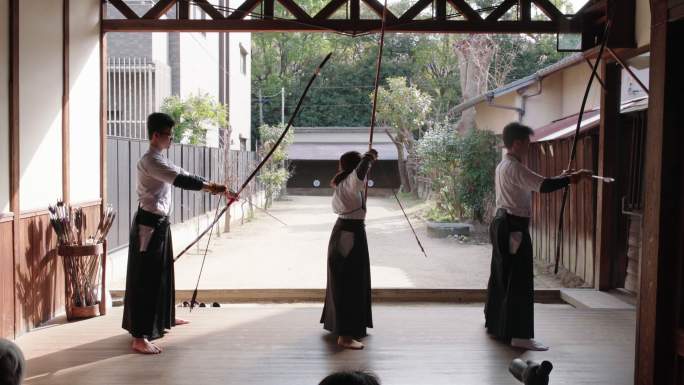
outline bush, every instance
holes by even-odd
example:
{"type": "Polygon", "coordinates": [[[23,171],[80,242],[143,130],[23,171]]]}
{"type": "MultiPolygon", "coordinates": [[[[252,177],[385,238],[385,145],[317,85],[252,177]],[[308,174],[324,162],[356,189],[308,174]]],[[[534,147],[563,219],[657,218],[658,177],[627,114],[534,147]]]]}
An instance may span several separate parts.
{"type": "Polygon", "coordinates": [[[433,126],[419,142],[417,147],[420,163],[419,172],[432,181],[432,190],[436,197],[434,210],[428,214],[430,219],[442,221],[455,221],[464,216],[481,222],[493,199],[494,183],[494,172],[498,159],[496,135],[488,131],[472,130],[461,137],[452,125],[444,123],[433,126]]]}
{"type": "Polygon", "coordinates": [[[491,200],[494,192],[494,185],[495,171],[499,157],[497,150],[497,137],[490,131],[474,129],[467,132],[460,142],[458,157],[460,165],[460,180],[458,184],[458,194],[464,207],[468,211],[467,215],[473,219],[482,222],[488,204],[487,199],[491,200]]]}
{"type": "Polygon", "coordinates": [[[459,149],[459,135],[452,125],[444,123],[438,123],[428,130],[418,143],[416,151],[419,159],[419,166],[418,170],[421,175],[431,180],[431,187],[435,197],[435,211],[430,215],[432,220],[445,221],[456,221],[463,213],[458,190],[459,178],[459,160],[457,156],[459,149]]]}

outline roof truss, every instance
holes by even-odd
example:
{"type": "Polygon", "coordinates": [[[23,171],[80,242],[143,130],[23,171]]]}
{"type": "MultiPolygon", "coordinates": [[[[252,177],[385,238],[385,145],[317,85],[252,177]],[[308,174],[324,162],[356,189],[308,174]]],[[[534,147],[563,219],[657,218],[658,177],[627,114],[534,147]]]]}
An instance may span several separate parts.
{"type": "MultiPolygon", "coordinates": [[[[214,5],[207,0],[158,0],[144,15],[139,15],[128,6],[125,0],[105,0],[120,12],[123,18],[114,19],[105,18],[102,23],[102,31],[157,31],[218,32],[234,31],[255,32],[276,31],[339,32],[353,35],[379,31],[384,7],[379,0],[329,0],[321,10],[312,15],[298,5],[296,0],[245,0],[237,8],[231,9],[214,5]],[[190,18],[189,6],[200,7],[210,18],[199,20],[190,18]],[[362,3],[376,15],[375,19],[361,18],[359,9],[362,3]],[[274,10],[277,2],[290,14],[285,18],[275,17],[274,10]],[[176,10],[174,18],[165,17],[174,6],[176,10]],[[340,10],[344,10],[344,17],[339,17],[340,10]]],[[[386,29],[391,32],[442,33],[582,33],[585,21],[580,15],[565,15],[548,0],[504,0],[496,6],[485,10],[477,10],[465,0],[417,0],[400,16],[387,9],[386,29]],[[544,20],[533,19],[531,11],[534,4],[545,16],[544,20]],[[512,20],[503,17],[517,5],[517,18],[512,20]],[[454,15],[447,15],[447,4],[457,11],[454,15]],[[431,17],[419,16],[429,12],[431,17]]]]}

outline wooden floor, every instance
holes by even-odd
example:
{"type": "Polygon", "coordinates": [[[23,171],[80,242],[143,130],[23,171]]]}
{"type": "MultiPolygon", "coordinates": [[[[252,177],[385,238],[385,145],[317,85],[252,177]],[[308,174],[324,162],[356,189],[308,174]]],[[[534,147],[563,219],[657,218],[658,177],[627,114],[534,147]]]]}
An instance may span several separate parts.
{"type": "Polygon", "coordinates": [[[105,317],[63,325],[47,327],[20,337],[17,341],[27,357],[28,373],[25,384],[79,385],[86,384],[189,384],[197,385],[238,384],[314,385],[329,372],[341,369],[363,369],[375,371],[385,385],[429,385],[450,384],[495,385],[518,384],[507,371],[510,360],[518,356],[536,360],[548,359],[554,363],[551,385],[599,384],[614,385],[631,384],[633,376],[635,313],[630,310],[579,310],[566,305],[536,305],[536,337],[553,348],[547,353],[526,353],[501,344],[489,338],[484,331],[482,305],[431,304],[427,305],[399,304],[374,306],[375,328],[365,340],[367,347],[364,351],[340,351],[331,338],[318,324],[321,306],[308,304],[276,305],[232,305],[218,309],[201,308],[188,315],[186,309],[180,309],[179,315],[192,321],[190,325],[177,327],[159,342],[165,352],[158,356],[142,356],[129,351],[130,337],[120,328],[121,308],[115,308],[105,317]]]}

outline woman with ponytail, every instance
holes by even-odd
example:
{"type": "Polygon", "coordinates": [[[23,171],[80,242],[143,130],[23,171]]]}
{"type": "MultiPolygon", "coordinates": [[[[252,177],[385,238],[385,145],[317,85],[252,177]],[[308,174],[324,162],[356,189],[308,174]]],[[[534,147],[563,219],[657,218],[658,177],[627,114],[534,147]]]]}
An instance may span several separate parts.
{"type": "Polygon", "coordinates": [[[377,151],[372,149],[362,156],[357,152],[353,151],[343,154],[339,161],[338,172],[331,181],[331,186],[334,190],[332,204],[333,210],[338,216],[329,241],[327,263],[327,283],[325,301],[321,322],[325,329],[338,336],[337,342],[341,347],[351,349],[363,349],[364,345],[358,340],[366,335],[366,327],[372,327],[370,267],[368,247],[364,223],[366,212],[364,192],[367,174],[371,165],[378,157],[377,151]]]}

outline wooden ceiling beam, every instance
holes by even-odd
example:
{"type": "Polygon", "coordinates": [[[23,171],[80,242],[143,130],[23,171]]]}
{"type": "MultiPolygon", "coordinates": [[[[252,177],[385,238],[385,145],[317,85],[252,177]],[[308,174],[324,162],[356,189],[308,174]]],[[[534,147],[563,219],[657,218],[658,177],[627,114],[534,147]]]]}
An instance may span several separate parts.
{"type": "MultiPolygon", "coordinates": [[[[365,4],[369,6],[379,17],[382,17],[382,15],[384,7],[378,0],[362,0],[365,4]]],[[[397,19],[396,15],[394,15],[388,7],[386,11],[386,20],[392,21],[396,21],[397,19]]]]}
{"type": "Polygon", "coordinates": [[[335,13],[342,5],[346,4],[347,0],[332,0],[317,13],[314,17],[314,19],[327,19],[335,13]]]}
{"type": "Polygon", "coordinates": [[[247,0],[239,6],[233,13],[226,18],[232,20],[239,20],[243,19],[251,13],[259,4],[262,0],[247,0]]]}
{"type": "Polygon", "coordinates": [[[513,6],[517,4],[517,0],[506,0],[487,16],[485,20],[490,21],[497,21],[510,10],[513,6]]]}
{"type": "Polygon", "coordinates": [[[548,0],[533,0],[533,2],[550,20],[555,21],[562,19],[564,16],[562,12],[554,5],[548,0]]]}
{"type": "Polygon", "coordinates": [[[141,18],[146,19],[158,19],[165,14],[176,4],[177,0],[160,0],[141,18]]]}
{"type": "Polygon", "coordinates": [[[305,21],[311,19],[311,16],[292,0],[278,0],[296,19],[305,21]]]}
{"type": "Polygon", "coordinates": [[[451,5],[459,11],[466,19],[470,21],[477,20],[483,20],[479,13],[474,10],[470,5],[463,0],[448,0],[451,5]]]}
{"type": "Polygon", "coordinates": [[[432,0],[420,0],[412,6],[402,15],[399,18],[400,21],[405,21],[412,20],[426,8],[431,4],[432,4],[432,0]]]}
{"type": "MultiPolygon", "coordinates": [[[[349,33],[379,32],[381,27],[381,20],[364,19],[355,21],[342,19],[327,19],[321,20],[313,18],[308,21],[279,19],[280,20],[254,19],[244,20],[228,18],[221,20],[181,20],[173,19],[151,20],[142,19],[134,20],[103,20],[102,27],[104,32],[264,32],[318,32],[333,31],[349,33]]],[[[561,27],[565,30],[575,31],[579,30],[578,24],[570,23],[561,26],[557,23],[549,21],[484,21],[442,20],[420,20],[387,22],[386,28],[387,32],[451,33],[557,33],[561,27]]]]}
{"type": "Polygon", "coordinates": [[[140,17],[122,0],[109,0],[110,4],[115,8],[124,16],[129,19],[137,19],[140,17]]]}
{"type": "MultiPolygon", "coordinates": [[[[210,3],[206,0],[193,0],[196,5],[198,6],[213,19],[216,20],[225,19],[225,16],[219,11],[210,3]]],[[[181,1],[182,4],[186,1],[181,1]]]]}

